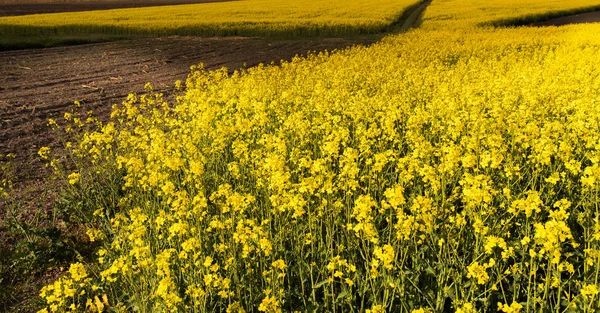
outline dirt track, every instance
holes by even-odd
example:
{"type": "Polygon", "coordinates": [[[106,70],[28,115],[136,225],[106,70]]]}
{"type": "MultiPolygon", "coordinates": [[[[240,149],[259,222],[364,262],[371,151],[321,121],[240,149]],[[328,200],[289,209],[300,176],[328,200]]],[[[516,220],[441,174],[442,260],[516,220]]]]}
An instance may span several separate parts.
{"type": "Polygon", "coordinates": [[[204,3],[215,2],[234,1],[232,0],[131,0],[89,1],[85,0],[81,1],[71,1],[59,3],[55,1],[24,1],[17,3],[13,1],[4,1],[0,0],[0,16],[11,16],[44,13],[72,12],[98,10],[152,6],[204,3]]]}
{"type": "Polygon", "coordinates": [[[593,12],[585,13],[580,14],[565,16],[541,22],[530,24],[533,26],[561,26],[569,24],[595,23],[600,22],[600,11],[593,12]]]}
{"type": "Polygon", "coordinates": [[[18,177],[17,181],[26,185],[36,182],[44,177],[41,164],[35,154],[41,146],[55,145],[57,140],[46,125],[47,119],[60,117],[71,108],[75,100],[80,101],[85,109],[94,110],[102,119],[108,116],[112,104],[119,103],[132,91],[141,92],[145,83],[150,82],[158,91],[169,92],[176,80],[185,80],[190,66],[202,62],[211,70],[225,66],[232,69],[285,59],[290,59],[297,54],[304,54],[310,50],[332,50],[363,42],[358,39],[336,39],[272,41],[248,38],[225,38],[168,37],[164,38],[144,38],[97,44],[55,48],[0,52],[0,155],[17,152],[18,177]]]}

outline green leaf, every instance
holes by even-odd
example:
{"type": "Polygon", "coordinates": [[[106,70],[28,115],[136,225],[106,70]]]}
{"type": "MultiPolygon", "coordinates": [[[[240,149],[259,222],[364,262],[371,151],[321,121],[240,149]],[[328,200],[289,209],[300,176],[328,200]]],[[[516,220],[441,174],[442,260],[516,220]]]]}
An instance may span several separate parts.
{"type": "Polygon", "coordinates": [[[341,299],[347,296],[348,295],[348,291],[346,290],[345,290],[339,294],[336,299],[336,302],[341,299]]]}
{"type": "Polygon", "coordinates": [[[316,289],[321,287],[325,284],[328,283],[328,280],[324,280],[320,282],[313,286],[313,289],[316,289]]]}

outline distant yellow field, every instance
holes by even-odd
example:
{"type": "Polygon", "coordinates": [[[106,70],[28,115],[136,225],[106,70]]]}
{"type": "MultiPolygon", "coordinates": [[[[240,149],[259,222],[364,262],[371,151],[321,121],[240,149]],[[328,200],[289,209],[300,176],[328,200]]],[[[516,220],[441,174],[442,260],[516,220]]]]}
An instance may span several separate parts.
{"type": "Polygon", "coordinates": [[[492,1],[470,0],[465,0],[459,5],[452,1],[441,1],[429,7],[425,14],[423,26],[428,29],[434,28],[441,29],[472,27],[482,24],[487,24],[491,23],[498,24],[502,21],[520,23],[533,22],[546,17],[558,16],[600,9],[600,0],[571,0],[567,1],[561,0],[500,0],[492,1]]]}
{"type": "Polygon", "coordinates": [[[0,35],[39,35],[44,34],[59,35],[95,33],[125,35],[140,34],[158,35],[165,34],[196,35],[243,35],[247,36],[262,35],[310,36],[357,33],[371,33],[381,31],[398,19],[407,7],[420,2],[416,0],[381,0],[364,2],[359,0],[337,1],[306,0],[294,1],[270,0],[246,0],[228,2],[110,10],[70,13],[45,14],[0,18],[0,35]]]}

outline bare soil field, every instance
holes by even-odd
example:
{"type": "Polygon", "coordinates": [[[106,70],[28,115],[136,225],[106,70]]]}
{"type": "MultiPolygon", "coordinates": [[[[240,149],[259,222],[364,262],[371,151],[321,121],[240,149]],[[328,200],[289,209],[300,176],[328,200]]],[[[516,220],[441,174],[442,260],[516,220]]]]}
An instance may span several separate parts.
{"type": "Polygon", "coordinates": [[[600,11],[593,11],[595,12],[581,13],[583,14],[570,15],[552,19],[546,21],[530,24],[533,26],[559,26],[571,24],[591,23],[595,23],[600,22],[600,11]]]}
{"type": "Polygon", "coordinates": [[[99,10],[153,6],[205,3],[215,2],[234,1],[232,0],[109,0],[99,1],[83,0],[75,1],[71,0],[67,1],[45,0],[33,1],[0,1],[0,16],[10,16],[45,13],[73,12],[99,10]]]}
{"type": "Polygon", "coordinates": [[[66,47],[0,52],[0,154],[17,153],[15,163],[19,165],[18,182],[36,181],[41,178],[39,168],[41,164],[36,159],[37,150],[41,147],[56,144],[56,139],[47,126],[47,119],[60,117],[73,106],[75,100],[80,101],[86,110],[91,110],[102,119],[109,115],[112,104],[119,103],[131,92],[143,92],[144,83],[150,82],[156,91],[168,93],[176,80],[185,80],[192,65],[202,62],[209,69],[216,69],[223,66],[232,69],[291,58],[298,54],[304,54],[308,51],[318,51],[339,49],[356,44],[367,43],[364,39],[342,39],[336,38],[313,40],[292,40],[270,41],[252,38],[230,38],[167,37],[163,38],[142,38],[105,43],[66,47]]]}

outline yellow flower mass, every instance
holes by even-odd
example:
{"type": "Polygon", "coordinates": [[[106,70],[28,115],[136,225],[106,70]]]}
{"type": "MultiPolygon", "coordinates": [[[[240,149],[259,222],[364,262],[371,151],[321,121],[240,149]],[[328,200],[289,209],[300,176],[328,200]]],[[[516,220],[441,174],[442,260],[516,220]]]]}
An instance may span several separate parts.
{"type": "Polygon", "coordinates": [[[71,149],[79,166],[71,191],[85,200],[90,190],[103,190],[81,210],[89,211],[90,239],[99,244],[98,259],[90,264],[74,264],[69,272],[41,290],[48,312],[77,310],[161,312],[544,312],[597,311],[600,264],[600,213],[598,209],[600,164],[600,23],[553,27],[499,27],[495,26],[600,5],[592,0],[433,0],[425,11],[420,28],[387,37],[372,45],[310,55],[274,66],[261,66],[237,71],[193,69],[182,92],[172,101],[150,90],[145,95],[132,95],[114,109],[110,121],[82,133],[71,149]]]}
{"type": "MultiPolygon", "coordinates": [[[[396,21],[407,7],[418,3],[420,0],[372,0],[368,1],[352,0],[339,1],[303,0],[290,1],[276,0],[243,0],[239,1],[217,1],[206,3],[124,9],[103,10],[82,12],[72,12],[0,17],[0,36],[6,37],[6,42],[28,36],[61,35],[80,36],[84,34],[98,34],[124,36],[135,35],[189,35],[212,36],[276,36],[280,37],[309,36],[336,36],[354,34],[370,34],[383,31],[396,21]]],[[[72,119],[70,115],[64,118],[72,119]]]]}

